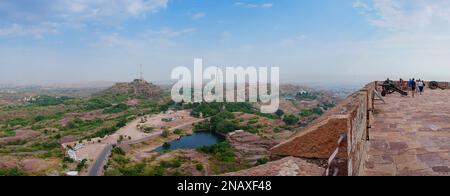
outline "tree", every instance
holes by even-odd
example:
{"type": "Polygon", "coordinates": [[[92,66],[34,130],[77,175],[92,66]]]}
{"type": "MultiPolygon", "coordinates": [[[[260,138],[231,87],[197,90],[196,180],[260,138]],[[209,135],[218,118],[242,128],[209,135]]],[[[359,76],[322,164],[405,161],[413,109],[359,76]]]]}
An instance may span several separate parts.
{"type": "Polygon", "coordinates": [[[180,135],[181,133],[182,135],[182,130],[180,129],[176,129],[174,132],[174,134],[180,135]]]}
{"type": "Polygon", "coordinates": [[[171,148],[171,144],[167,142],[165,142],[162,147],[163,147],[164,150],[169,150],[171,148]]]}
{"type": "Polygon", "coordinates": [[[288,125],[295,125],[299,120],[299,118],[297,116],[293,115],[288,115],[284,117],[283,121],[288,125]]]}
{"type": "Polygon", "coordinates": [[[196,167],[197,171],[203,171],[204,170],[204,166],[200,163],[196,164],[196,167]]]}
{"type": "Polygon", "coordinates": [[[164,130],[161,135],[162,137],[166,138],[170,135],[170,131],[166,130],[164,130]]]}
{"type": "Polygon", "coordinates": [[[285,114],[283,110],[279,109],[274,113],[279,117],[281,117],[285,114]]]}

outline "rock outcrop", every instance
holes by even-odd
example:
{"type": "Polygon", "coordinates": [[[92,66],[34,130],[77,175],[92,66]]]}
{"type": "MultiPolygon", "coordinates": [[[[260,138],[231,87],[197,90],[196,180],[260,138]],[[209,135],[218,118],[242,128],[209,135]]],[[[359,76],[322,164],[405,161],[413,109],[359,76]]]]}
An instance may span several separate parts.
{"type": "Polygon", "coordinates": [[[136,97],[155,98],[159,97],[162,95],[163,91],[161,88],[155,85],[144,80],[139,79],[135,79],[133,82],[127,83],[118,83],[113,86],[105,91],[105,92],[109,92],[118,95],[127,95],[131,97],[136,97]]]}
{"type": "Polygon", "coordinates": [[[256,135],[247,132],[241,131],[236,131],[227,135],[227,140],[235,150],[236,155],[238,159],[253,165],[257,163],[258,159],[267,158],[269,155],[269,150],[277,144],[274,140],[264,139],[256,135]]]}
{"type": "Polygon", "coordinates": [[[287,157],[280,160],[268,163],[264,165],[258,166],[250,169],[237,172],[225,174],[224,176],[321,176],[325,173],[325,169],[313,163],[310,163],[304,159],[292,157],[287,157]]]}

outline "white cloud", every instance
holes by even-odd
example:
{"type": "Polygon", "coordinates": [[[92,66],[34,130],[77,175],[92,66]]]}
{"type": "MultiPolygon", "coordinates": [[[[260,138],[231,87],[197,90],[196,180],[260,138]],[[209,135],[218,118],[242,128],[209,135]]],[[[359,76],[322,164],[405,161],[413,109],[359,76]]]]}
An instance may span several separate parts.
{"type": "Polygon", "coordinates": [[[381,29],[395,32],[404,31],[413,32],[430,30],[430,27],[434,28],[440,25],[447,28],[450,24],[450,1],[444,0],[425,1],[421,0],[373,0],[371,4],[359,0],[354,3],[353,7],[361,12],[367,19],[370,24],[381,29]]]}
{"type": "Polygon", "coordinates": [[[280,42],[280,46],[285,47],[292,47],[297,45],[302,41],[307,38],[305,35],[301,35],[291,38],[289,38],[285,39],[280,42]]]}
{"type": "Polygon", "coordinates": [[[28,26],[26,27],[22,25],[18,24],[14,24],[0,28],[0,37],[9,37],[26,36],[30,36],[37,39],[41,38],[45,35],[50,34],[58,34],[59,32],[58,28],[60,24],[54,23],[43,23],[41,24],[32,26],[28,26]]]}
{"type": "Polygon", "coordinates": [[[100,39],[97,43],[91,44],[91,46],[98,47],[105,47],[122,48],[136,51],[137,50],[145,50],[149,51],[150,49],[154,50],[158,50],[164,48],[172,47],[176,45],[173,39],[186,36],[196,31],[194,28],[189,28],[177,30],[173,30],[167,27],[162,28],[158,30],[150,29],[132,37],[126,37],[116,33],[105,35],[100,35],[100,39]]]}
{"type": "Polygon", "coordinates": [[[268,9],[273,7],[273,3],[267,3],[257,4],[241,2],[235,2],[234,5],[236,6],[248,8],[259,8],[268,9]]]}
{"type": "Polygon", "coordinates": [[[206,15],[206,13],[202,12],[198,12],[200,13],[196,13],[192,15],[192,19],[194,20],[198,20],[205,17],[206,15]]]}
{"type": "Polygon", "coordinates": [[[368,24],[376,28],[378,33],[376,37],[370,38],[363,42],[352,43],[350,55],[355,56],[355,62],[365,65],[358,69],[356,65],[354,71],[363,71],[364,68],[368,71],[383,73],[380,69],[390,69],[391,74],[425,74],[431,77],[449,72],[450,57],[447,55],[450,51],[450,1],[446,0],[435,0],[431,1],[417,0],[358,0],[353,5],[367,20],[368,24]],[[377,67],[377,69],[369,70],[370,65],[377,67]]]}
{"type": "Polygon", "coordinates": [[[0,36],[4,35],[11,36],[22,36],[32,34],[38,34],[42,36],[46,34],[65,29],[84,26],[91,24],[100,25],[116,25],[130,18],[143,17],[150,13],[155,13],[162,9],[166,9],[169,0],[76,0],[43,0],[39,1],[29,0],[15,1],[0,2],[0,18],[3,18],[0,22],[0,36]],[[58,24],[58,29],[49,29],[47,24],[58,24]]]}
{"type": "Polygon", "coordinates": [[[273,6],[273,4],[271,3],[265,3],[260,6],[263,8],[272,8],[273,6]]]}

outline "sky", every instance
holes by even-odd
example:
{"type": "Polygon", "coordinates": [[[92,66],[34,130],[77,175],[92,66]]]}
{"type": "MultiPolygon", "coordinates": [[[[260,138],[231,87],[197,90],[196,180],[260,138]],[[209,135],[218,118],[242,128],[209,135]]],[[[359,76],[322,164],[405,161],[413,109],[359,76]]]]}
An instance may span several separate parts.
{"type": "Polygon", "coordinates": [[[203,58],[204,66],[280,66],[281,82],[345,84],[360,83],[376,80],[414,77],[429,80],[450,80],[450,1],[446,0],[244,0],[41,0],[0,0],[0,84],[34,84],[73,83],[93,81],[129,81],[138,76],[139,64],[143,65],[144,79],[151,81],[169,81],[172,69],[178,66],[192,67],[194,58],[203,58]]]}

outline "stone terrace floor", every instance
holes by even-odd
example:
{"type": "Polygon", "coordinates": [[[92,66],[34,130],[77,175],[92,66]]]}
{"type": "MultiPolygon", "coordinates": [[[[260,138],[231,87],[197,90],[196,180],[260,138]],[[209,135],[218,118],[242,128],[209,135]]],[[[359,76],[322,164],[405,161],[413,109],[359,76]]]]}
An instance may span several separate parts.
{"type": "Polygon", "coordinates": [[[434,90],[426,89],[425,94],[414,98],[410,95],[407,97],[402,97],[398,94],[387,95],[385,98],[386,104],[379,101],[375,102],[374,120],[370,134],[371,140],[368,144],[367,150],[366,165],[364,171],[364,175],[412,176],[450,176],[450,90],[434,90]]]}

